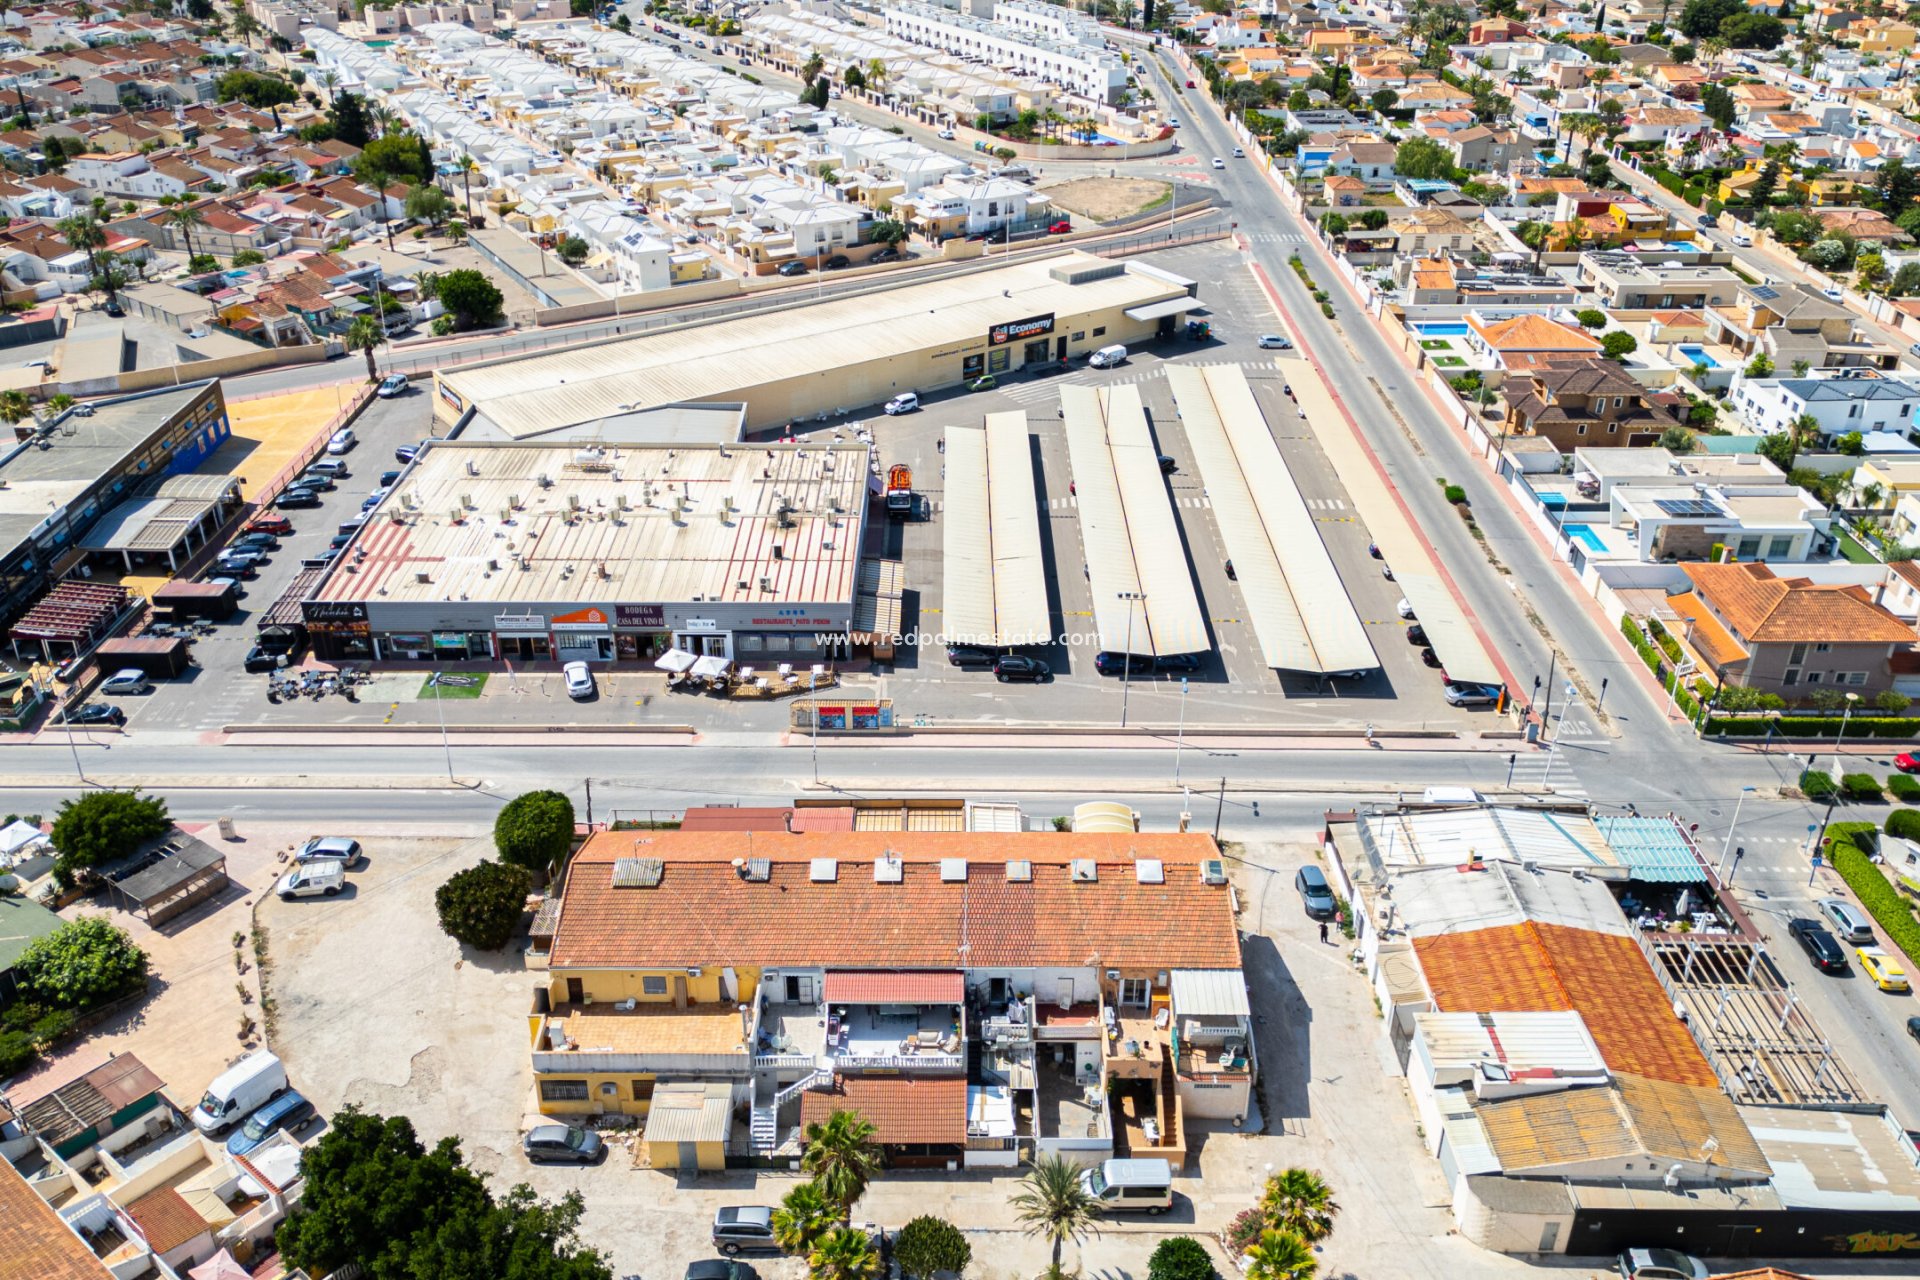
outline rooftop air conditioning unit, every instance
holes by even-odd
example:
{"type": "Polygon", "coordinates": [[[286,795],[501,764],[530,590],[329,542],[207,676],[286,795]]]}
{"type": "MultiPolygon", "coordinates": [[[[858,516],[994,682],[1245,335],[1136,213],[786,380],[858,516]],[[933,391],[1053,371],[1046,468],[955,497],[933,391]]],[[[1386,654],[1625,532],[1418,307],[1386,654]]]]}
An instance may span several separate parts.
{"type": "Polygon", "coordinates": [[[569,494],[567,500],[569,512],[576,512],[580,510],[581,504],[578,494],[569,494]]]}
{"type": "Polygon", "coordinates": [[[479,470],[474,461],[468,460],[465,464],[467,474],[470,476],[479,476],[479,470]]]}
{"type": "Polygon", "coordinates": [[[425,571],[418,571],[415,575],[417,584],[427,584],[431,582],[430,574],[425,571]]]}
{"type": "Polygon", "coordinates": [[[539,486],[544,489],[551,487],[552,483],[550,476],[546,473],[542,472],[536,476],[536,480],[539,486]]]}
{"type": "Polygon", "coordinates": [[[759,587],[761,591],[770,592],[773,590],[773,581],[771,576],[764,575],[759,578],[759,587]]]}

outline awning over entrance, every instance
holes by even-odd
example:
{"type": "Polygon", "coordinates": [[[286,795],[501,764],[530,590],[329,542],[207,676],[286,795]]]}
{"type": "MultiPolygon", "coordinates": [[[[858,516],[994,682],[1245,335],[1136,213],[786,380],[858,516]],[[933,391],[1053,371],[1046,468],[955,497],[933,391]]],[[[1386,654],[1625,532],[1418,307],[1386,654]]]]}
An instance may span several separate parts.
{"type": "Polygon", "coordinates": [[[826,973],[824,983],[824,998],[827,1003],[872,1004],[911,1004],[960,1003],[964,997],[963,977],[958,971],[845,971],[826,973]]]}
{"type": "Polygon", "coordinates": [[[1243,1017],[1251,1015],[1243,973],[1237,970],[1174,970],[1171,975],[1171,990],[1173,1007],[1181,1016],[1200,1016],[1243,1017]]]}
{"type": "Polygon", "coordinates": [[[1127,308],[1123,313],[1130,319],[1141,321],[1157,320],[1164,317],[1181,315],[1201,308],[1201,302],[1195,297],[1183,296],[1127,308]]]}
{"type": "Polygon", "coordinates": [[[731,664],[728,659],[715,655],[697,657],[691,667],[692,674],[699,677],[714,678],[725,675],[731,664]]]}

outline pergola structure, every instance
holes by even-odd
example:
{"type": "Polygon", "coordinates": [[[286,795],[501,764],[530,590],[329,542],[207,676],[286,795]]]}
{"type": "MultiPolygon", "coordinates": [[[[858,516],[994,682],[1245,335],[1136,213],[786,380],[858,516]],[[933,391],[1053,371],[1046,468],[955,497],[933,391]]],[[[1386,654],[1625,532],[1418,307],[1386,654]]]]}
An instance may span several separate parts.
{"type": "Polygon", "coordinates": [[[16,657],[22,640],[39,642],[42,658],[51,663],[84,653],[106,637],[131,604],[131,593],[121,585],[67,579],[55,585],[51,591],[33,606],[10,631],[16,657]],[[54,645],[67,645],[69,652],[55,653],[54,645]]]}

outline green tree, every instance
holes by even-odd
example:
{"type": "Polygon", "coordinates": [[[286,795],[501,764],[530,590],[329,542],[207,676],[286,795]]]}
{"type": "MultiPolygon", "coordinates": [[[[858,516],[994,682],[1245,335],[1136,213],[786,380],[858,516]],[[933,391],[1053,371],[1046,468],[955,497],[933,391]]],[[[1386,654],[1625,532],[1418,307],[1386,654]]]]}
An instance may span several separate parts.
{"type": "Polygon", "coordinates": [[[435,890],[435,905],[442,931],[462,944],[479,950],[498,951],[510,940],[525,909],[526,898],[531,888],[531,874],[523,867],[484,859],[480,864],[456,873],[435,890]]]}
{"type": "Polygon", "coordinates": [[[1363,228],[1367,230],[1379,230],[1385,227],[1389,219],[1389,215],[1385,209],[1377,208],[1369,208],[1360,213],[1355,221],[1363,228]]]}
{"type": "MultiPolygon", "coordinates": [[[[971,1262],[971,1248],[963,1233],[949,1221],[923,1214],[910,1220],[899,1231],[893,1244],[893,1256],[907,1280],[932,1280],[936,1273],[945,1272],[960,1276],[971,1262]]],[[[1195,1277],[1169,1277],[1165,1280],[1208,1280],[1205,1276],[1195,1277]]],[[[1163,1280],[1156,1275],[1149,1280],[1163,1280]]]]}
{"type": "Polygon", "coordinates": [[[1785,24],[1771,15],[1758,13],[1741,13],[1723,20],[1718,35],[1732,47],[1738,49],[1769,50],[1778,48],[1788,34],[1785,24]]]}
{"type": "Polygon", "coordinates": [[[1737,113],[1737,106],[1730,92],[1719,84],[1709,84],[1702,87],[1700,101],[1704,113],[1721,133],[1731,132],[1737,113]]]}
{"type": "Polygon", "coordinates": [[[1696,442],[1693,432],[1683,425],[1676,424],[1665,429],[1658,440],[1659,446],[1675,453],[1686,454],[1693,452],[1696,446],[1696,442]]]}
{"type": "Polygon", "coordinates": [[[1200,1241],[1188,1236],[1173,1236],[1162,1240],[1155,1248],[1149,1259],[1147,1280],[1218,1280],[1218,1273],[1210,1253],[1200,1241]]]}
{"type": "Polygon", "coordinates": [[[1575,313],[1575,319],[1584,328],[1597,330],[1605,327],[1608,322],[1608,318],[1605,312],[1597,309],[1588,308],[1580,310],[1575,313]]]}
{"type": "Polygon", "coordinates": [[[1831,272],[1843,269],[1848,259],[1848,245],[1836,236],[1817,240],[1805,250],[1803,256],[1809,264],[1823,271],[1831,272]]]}
{"type": "Polygon", "coordinates": [[[1374,109],[1383,115],[1392,111],[1398,103],[1398,94],[1390,88],[1383,88],[1372,94],[1369,100],[1374,109]]]}
{"type": "Polygon", "coordinates": [[[842,73],[842,83],[846,88],[856,90],[864,90],[867,86],[865,71],[858,63],[848,65],[842,73]]]}
{"type": "Polygon", "coordinates": [[[1874,185],[1874,198],[1883,212],[1890,218],[1896,219],[1912,207],[1916,196],[1920,196],[1920,170],[1909,169],[1900,159],[1894,159],[1882,167],[1876,175],[1874,185]]]}
{"type": "Polygon", "coordinates": [[[838,1223],[838,1207],[830,1202],[816,1182],[808,1181],[792,1188],[773,1212],[771,1224],[775,1242],[782,1251],[790,1255],[803,1255],[810,1252],[815,1243],[838,1223]]]}
{"type": "Polygon", "coordinates": [[[1771,376],[1774,371],[1774,365],[1771,359],[1764,353],[1757,353],[1745,368],[1745,375],[1750,378],[1765,378],[1771,376]]]}
{"type": "Polygon", "coordinates": [[[517,1184],[498,1201],[471,1212],[450,1216],[429,1235],[411,1243],[404,1280],[420,1277],[472,1280],[506,1276],[512,1280],[612,1280],[603,1256],[578,1244],[578,1229],[585,1202],[579,1191],[570,1191],[557,1202],[542,1201],[529,1186],[517,1184]]]}
{"type": "Polygon", "coordinates": [[[1626,356],[1637,350],[1637,340],[1629,333],[1617,331],[1604,335],[1601,340],[1602,354],[1607,358],[1622,362],[1626,356]]]}
{"type": "Polygon", "coordinates": [[[334,138],[358,148],[364,148],[371,139],[371,127],[363,98],[351,91],[342,90],[334,97],[328,111],[334,138]]]}
{"type": "Polygon", "coordinates": [[[1348,221],[1346,217],[1336,212],[1328,212],[1322,216],[1320,224],[1322,230],[1330,237],[1338,237],[1344,234],[1348,228],[1348,221]]]}
{"type": "Polygon", "coordinates": [[[569,234],[561,237],[555,247],[555,252],[562,262],[571,267],[577,267],[586,261],[591,252],[591,245],[580,236],[569,234]]]}
{"type": "Polygon", "coordinates": [[[1798,211],[1786,210],[1775,214],[1772,220],[1771,230],[1775,237],[1786,244],[1795,246],[1808,244],[1823,233],[1823,228],[1817,219],[1798,211]]]}
{"type": "Polygon", "coordinates": [[[196,204],[183,201],[176,204],[162,215],[161,220],[180,233],[190,265],[194,256],[191,238],[194,227],[203,227],[207,224],[204,215],[196,204]]]}
{"type": "Polygon", "coordinates": [[[410,220],[438,226],[444,222],[451,212],[452,204],[448,196],[439,186],[429,183],[412,185],[404,205],[405,216],[410,220]]]}
{"type": "Polygon", "coordinates": [[[825,65],[823,56],[816,50],[810,54],[806,61],[802,65],[800,75],[801,80],[806,84],[810,84],[821,75],[825,65]]]}
{"type": "MultiPolygon", "coordinates": [[[[503,807],[496,818],[494,833],[496,848],[502,861],[536,872],[554,871],[570,851],[574,834],[575,816],[572,804],[564,794],[553,790],[537,790],[520,795],[503,807]]],[[[440,278],[441,295],[444,303],[448,277],[458,273],[450,272],[440,278]]]]}
{"type": "Polygon", "coordinates": [[[367,365],[369,382],[379,381],[379,375],[374,350],[388,340],[382,321],[370,316],[361,315],[353,320],[345,336],[345,344],[348,350],[359,350],[364,352],[367,365]]]}
{"type": "Polygon", "coordinates": [[[1757,447],[1757,452],[1771,462],[1784,473],[1791,472],[1791,465],[1797,451],[1793,433],[1786,431],[1770,433],[1764,436],[1757,447]]]}
{"type": "Polygon", "coordinates": [[[501,321],[504,299],[499,289],[482,273],[473,269],[457,269],[441,274],[439,286],[439,300],[454,317],[456,330],[490,327],[501,321]]]}
{"type": "Polygon", "coordinates": [[[71,884],[73,871],[113,861],[168,832],[173,827],[164,800],[127,791],[92,791],[76,799],[62,802],[48,837],[57,854],[54,875],[63,884],[71,884]]]}
{"type": "Polygon", "coordinates": [[[910,233],[906,225],[897,219],[889,217],[878,220],[869,227],[868,238],[870,242],[885,244],[891,247],[896,247],[908,238],[910,233]]]}
{"type": "Polygon", "coordinates": [[[1754,185],[1750,188],[1749,197],[1755,206],[1764,206],[1769,202],[1777,189],[1781,171],[1781,165],[1777,159],[1769,158],[1765,162],[1758,174],[1754,185]]]}
{"type": "Polygon", "coordinates": [[[1394,169],[1401,177],[1419,180],[1444,180],[1451,175],[1453,167],[1451,155],[1434,138],[1416,137],[1400,144],[1396,152],[1394,169]]]}
{"type": "Polygon", "coordinates": [[[24,393],[17,390],[11,390],[0,394],[0,420],[12,425],[24,420],[32,415],[32,405],[24,393]]]}
{"type": "Polygon", "coordinates": [[[866,1231],[843,1226],[832,1229],[817,1240],[807,1256],[810,1280],[875,1280],[883,1268],[882,1258],[866,1231]]]}
{"type": "Polygon", "coordinates": [[[22,989],[42,1002],[60,1008],[89,1009],[145,988],[148,972],[148,958],[126,931],[100,916],[83,916],[67,922],[28,945],[15,965],[22,989]]]}
{"type": "Polygon", "coordinates": [[[1259,1242],[1247,1250],[1249,1262],[1246,1273],[1248,1280],[1313,1280],[1318,1270],[1318,1262],[1309,1243],[1295,1232],[1277,1229],[1269,1229],[1262,1232],[1259,1242]]]}
{"type": "Polygon", "coordinates": [[[85,253],[89,263],[90,280],[105,282],[110,303],[116,296],[115,275],[110,271],[102,271],[101,255],[107,243],[106,232],[93,214],[82,213],[60,220],[56,226],[69,246],[85,253]]]}
{"type": "Polygon", "coordinates": [[[1051,1153],[1040,1156],[1022,1179],[1010,1201],[1026,1233],[1050,1242],[1051,1262],[1046,1276],[1056,1280],[1062,1275],[1061,1256],[1064,1243],[1070,1239],[1077,1243],[1090,1233],[1098,1234],[1097,1203],[1081,1182],[1079,1166],[1059,1155],[1051,1153]]]}
{"type": "Polygon", "coordinates": [[[296,87],[278,76],[262,74],[246,70],[235,70],[222,75],[216,82],[216,95],[223,103],[238,100],[256,109],[270,111],[273,115],[276,129],[281,126],[276,107],[297,101],[299,97],[296,87]]]}
{"type": "Polygon", "coordinates": [[[264,264],[266,255],[257,250],[247,249],[236,252],[232,258],[233,266],[242,267],[264,264]]]}
{"type": "Polygon", "coordinates": [[[1862,288],[1868,288],[1884,281],[1888,274],[1883,255],[1877,251],[1861,252],[1856,259],[1855,266],[1858,281],[1862,288]]]}
{"type": "Polygon", "coordinates": [[[1746,13],[1746,7],[1742,0],[1690,0],[1683,9],[1677,26],[1686,35],[1695,40],[1720,37],[1721,24],[1726,18],[1746,13]]]}
{"type": "Polygon", "coordinates": [[[1270,1176],[1262,1197],[1261,1206],[1271,1223],[1283,1230],[1293,1232],[1311,1244],[1324,1239],[1330,1234],[1340,1207],[1333,1199],[1330,1187],[1317,1172],[1294,1167],[1270,1176]]]}
{"type": "Polygon", "coordinates": [[[1908,297],[1920,292],[1920,263],[1911,261],[1903,264],[1894,275],[1888,292],[1895,297],[1908,297]]]}
{"type": "Polygon", "coordinates": [[[432,179],[433,167],[430,149],[423,138],[408,131],[400,130],[387,133],[367,143],[354,161],[355,176],[372,185],[375,178],[423,183],[432,179]]]}
{"type": "Polygon", "coordinates": [[[819,1186],[826,1199],[840,1210],[842,1223],[850,1222],[853,1208],[880,1167],[880,1153],[874,1138],[875,1126],[858,1111],[835,1111],[825,1122],[807,1124],[801,1166],[819,1186]]]}

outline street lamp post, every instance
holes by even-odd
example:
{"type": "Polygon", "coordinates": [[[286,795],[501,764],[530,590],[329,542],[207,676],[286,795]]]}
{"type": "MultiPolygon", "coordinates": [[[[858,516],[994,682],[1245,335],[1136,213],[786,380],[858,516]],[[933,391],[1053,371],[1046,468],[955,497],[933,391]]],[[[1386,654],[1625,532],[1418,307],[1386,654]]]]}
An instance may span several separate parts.
{"type": "Polygon", "coordinates": [[[1842,725],[1837,736],[1834,754],[1834,773],[1837,777],[1844,772],[1841,761],[1841,747],[1852,710],[1859,700],[1860,695],[1849,691],[1846,695],[1846,703],[1843,713],[1842,725]]]}
{"type": "Polygon", "coordinates": [[[1734,837],[1741,808],[1746,794],[1754,792],[1757,788],[1753,786],[1743,786],[1736,802],[1736,806],[1731,823],[1723,843],[1723,851],[1720,867],[1716,868],[1716,876],[1720,875],[1720,870],[1724,868],[1732,840],[1734,837]]]}
{"type": "Polygon", "coordinates": [[[812,717],[811,747],[814,781],[817,785],[819,781],[818,756],[818,743],[819,709],[817,699],[817,681],[821,671],[820,664],[813,664],[810,673],[809,689],[812,717]]]}
{"type": "Polygon", "coordinates": [[[1180,714],[1176,745],[1176,766],[1173,783],[1176,787],[1180,785],[1182,757],[1184,738],[1184,724],[1185,706],[1188,689],[1188,678],[1183,676],[1180,681],[1181,689],[1180,714]]]}
{"type": "Polygon", "coordinates": [[[1147,593],[1124,591],[1117,594],[1118,598],[1128,604],[1128,614],[1125,651],[1123,655],[1123,697],[1121,727],[1126,727],[1128,718],[1128,699],[1133,652],[1131,645],[1135,608],[1135,604],[1144,602],[1147,593]]]}
{"type": "Polygon", "coordinates": [[[429,679],[429,686],[434,690],[434,700],[438,714],[448,776],[451,783],[454,779],[453,763],[451,758],[450,743],[442,702],[441,673],[435,672],[429,679]]]}

